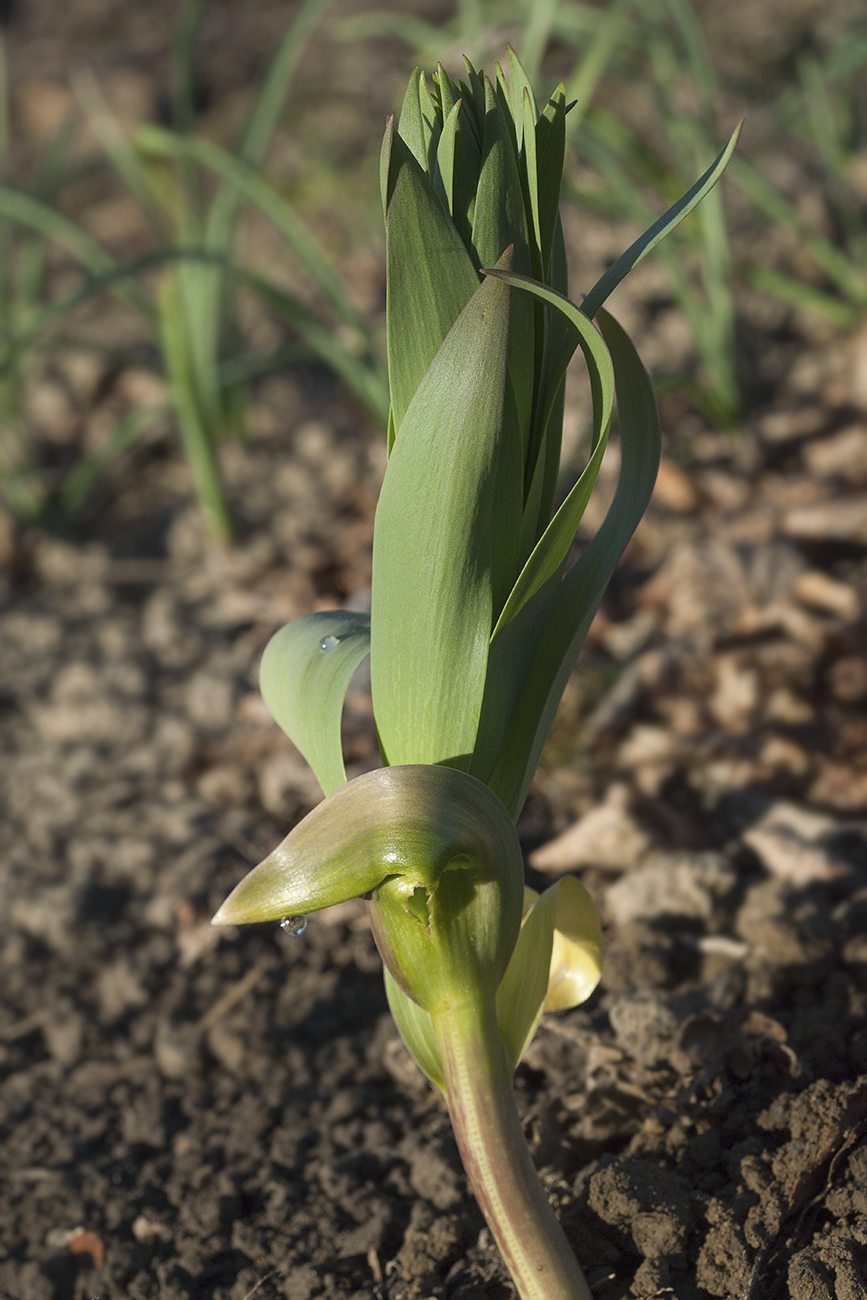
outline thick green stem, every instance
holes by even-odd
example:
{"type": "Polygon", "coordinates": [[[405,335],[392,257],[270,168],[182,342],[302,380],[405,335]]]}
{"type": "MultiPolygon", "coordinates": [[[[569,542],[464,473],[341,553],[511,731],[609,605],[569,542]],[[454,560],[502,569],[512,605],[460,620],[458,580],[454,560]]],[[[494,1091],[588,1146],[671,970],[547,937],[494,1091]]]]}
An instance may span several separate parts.
{"type": "Polygon", "coordinates": [[[512,1084],[506,1066],[493,1005],[473,1004],[444,1008],[435,1019],[451,1118],[463,1163],[480,1206],[523,1300],[591,1300],[589,1288],[551,1207],[531,1159],[518,1116],[512,1084]]]}

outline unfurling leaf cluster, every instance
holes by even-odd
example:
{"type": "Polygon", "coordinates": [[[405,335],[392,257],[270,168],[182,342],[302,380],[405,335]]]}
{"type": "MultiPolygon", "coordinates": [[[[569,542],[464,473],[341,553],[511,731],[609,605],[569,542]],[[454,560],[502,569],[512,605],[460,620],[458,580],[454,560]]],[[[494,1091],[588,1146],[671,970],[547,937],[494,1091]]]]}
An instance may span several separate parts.
{"type": "Polygon", "coordinates": [[[413,73],[398,121],[388,121],[380,163],[387,250],[387,342],[390,394],[389,457],[374,528],[371,617],[340,611],[309,614],[276,633],[262,659],[262,691],[273,715],[310,763],[328,796],[236,890],[217,916],[223,922],[275,919],[364,894],[385,966],[389,999],[400,1030],[428,1076],[442,1086],[443,1018],[470,1004],[496,1019],[505,1062],[513,1070],[544,1010],[574,1006],[589,995],[600,975],[601,941],[593,906],[577,881],[563,880],[538,898],[524,898],[521,854],[514,828],[562,693],[606,585],[649,500],[659,461],[659,430],[651,386],[633,345],[602,304],[624,276],[716,183],[733,151],[738,132],[697,184],[618,259],[578,305],[569,299],[559,203],[568,110],[562,85],[541,110],[518,59],[510,49],[507,70],[490,79],[467,62],[465,78],[456,84],[440,65],[432,81],[413,73]],[[369,653],[374,713],[384,768],[346,783],[339,720],[349,680],[369,653]],[[589,374],[593,411],[587,464],[560,504],[556,504],[566,367],[579,347],[589,374]],[[616,403],[621,443],[618,490],[600,528],[573,563],[572,548],[605,452],[616,403]]]}

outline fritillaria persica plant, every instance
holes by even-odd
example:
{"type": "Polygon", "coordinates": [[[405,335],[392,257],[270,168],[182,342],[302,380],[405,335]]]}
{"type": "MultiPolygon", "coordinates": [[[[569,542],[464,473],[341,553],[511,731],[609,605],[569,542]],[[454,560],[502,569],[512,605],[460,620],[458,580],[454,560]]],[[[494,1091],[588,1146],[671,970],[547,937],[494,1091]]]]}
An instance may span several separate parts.
{"type": "Polygon", "coordinates": [[[383,963],[390,1006],[404,1040],[425,1073],[445,1093],[465,1168],[523,1300],[588,1300],[589,1291],[532,1166],[515,1108],[510,1078],[545,1009],[573,1007],[590,995],[599,978],[602,939],[592,904],[579,882],[565,877],[539,897],[524,888],[522,855],[514,829],[561,694],[609,578],[649,499],[658,466],[659,434],[651,386],[631,343],[602,304],[621,278],[713,187],[733,151],[737,135],[695,187],[622,256],[577,305],[569,300],[559,204],[567,108],[562,85],[541,110],[518,59],[510,49],[508,81],[499,65],[492,81],[466,63],[466,78],[456,85],[440,65],[430,87],[414,73],[399,117],[387,124],[380,169],[387,236],[387,340],[390,392],[389,459],[374,526],[372,616],[336,611],[299,617],[272,637],[260,667],[263,696],[274,717],[309,761],[327,796],[234,891],[214,919],[218,925],[279,920],[364,895],[383,963]],[[582,474],[556,510],[565,369],[577,347],[585,357],[594,402],[590,455],[582,474]],[[340,735],[342,701],[353,673],[368,654],[383,767],[346,782],[340,735]],[[618,490],[602,526],[570,568],[569,553],[606,449],[615,398],[622,441],[618,490]]]}

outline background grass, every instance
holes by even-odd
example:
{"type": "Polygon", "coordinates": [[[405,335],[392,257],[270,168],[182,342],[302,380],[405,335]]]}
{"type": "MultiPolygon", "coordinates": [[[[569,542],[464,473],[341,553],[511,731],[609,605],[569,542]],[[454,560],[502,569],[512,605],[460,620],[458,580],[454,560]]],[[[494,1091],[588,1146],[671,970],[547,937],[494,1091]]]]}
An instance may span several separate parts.
{"type": "Polygon", "coordinates": [[[710,426],[736,428],[750,415],[737,315],[741,294],[759,292],[795,314],[814,313],[843,334],[862,320],[867,303],[867,30],[856,20],[804,40],[787,84],[762,88],[717,67],[704,16],[686,0],[620,0],[608,5],[467,0],[438,12],[405,5],[396,12],[310,0],[295,7],[281,41],[231,122],[211,120],[199,101],[199,64],[212,4],[191,0],[178,12],[171,44],[169,95],[161,120],[129,128],[84,60],[71,71],[69,108],[35,161],[18,146],[15,98],[0,58],[0,499],[17,518],[68,528],[107,468],[168,419],[181,441],[207,528],[217,542],[231,539],[232,522],[220,470],[221,444],[245,436],[251,388],[269,371],[318,363],[331,369],[371,419],[385,427],[387,402],[380,301],[363,310],[344,271],[363,251],[383,264],[375,152],[382,108],[394,108],[412,63],[458,65],[461,52],[489,65],[511,40],[544,93],[562,76],[570,102],[566,204],[624,227],[644,227],[695,180],[745,110],[748,128],[729,177],[656,254],[665,272],[668,303],[687,324],[692,341],[689,364],[659,369],[659,392],[677,392],[710,426]],[[28,395],[54,356],[93,355],[112,375],[144,366],[163,382],[164,400],[125,410],[97,449],[71,441],[60,456],[40,439],[28,395]],[[131,198],[138,233],[128,242],[93,237],[75,202],[88,185],[131,198]],[[110,346],[81,330],[82,310],[102,302],[125,321],[110,346]],[[350,55],[362,86],[346,86],[328,75],[350,55]],[[313,47],[321,74],[314,93],[302,70],[313,47]],[[364,111],[367,120],[348,129],[349,116],[364,111]]]}

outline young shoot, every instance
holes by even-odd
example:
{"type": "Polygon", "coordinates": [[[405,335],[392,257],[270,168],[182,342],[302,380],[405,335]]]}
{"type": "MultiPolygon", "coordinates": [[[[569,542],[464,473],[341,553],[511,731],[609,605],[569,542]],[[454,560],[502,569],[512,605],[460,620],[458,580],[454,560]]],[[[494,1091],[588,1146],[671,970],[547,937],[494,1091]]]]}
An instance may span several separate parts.
{"type": "Polygon", "coordinates": [[[565,877],[538,897],[524,888],[522,855],[515,827],[561,694],[609,579],[649,500],[659,461],[659,432],[651,386],[629,339],[602,305],[619,281],[715,184],[733,151],[737,134],[697,184],[610,268],[579,305],[569,300],[559,204],[567,107],[562,85],[541,108],[513,50],[491,79],[470,65],[457,85],[440,65],[432,81],[413,73],[398,121],[388,120],[380,165],[387,240],[387,333],[390,394],[389,459],[375,521],[371,618],[344,611],[309,614],[280,629],[264,651],[261,690],[271,713],[309,761],[327,796],[232,893],[213,920],[225,925],[299,917],[354,896],[364,896],[383,963],[389,1002],[404,1041],[430,1080],[444,1092],[468,1177],[523,1300],[589,1300],[589,1290],[533,1167],[515,1106],[511,1077],[545,1010],[566,1009],[586,1000],[599,980],[602,952],[599,924],[587,892],[565,877]],[[566,368],[577,347],[584,353],[594,402],[591,450],[584,472],[555,511],[566,368]],[[383,766],[347,783],[340,741],[340,712],[351,677],[367,655],[383,766]],[[616,399],[621,440],[621,470],[616,496],[599,531],[570,568],[568,556],[605,452],[616,399]]]}

